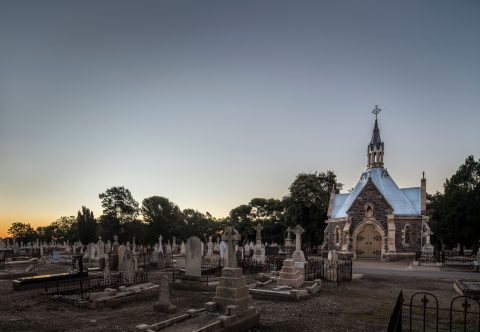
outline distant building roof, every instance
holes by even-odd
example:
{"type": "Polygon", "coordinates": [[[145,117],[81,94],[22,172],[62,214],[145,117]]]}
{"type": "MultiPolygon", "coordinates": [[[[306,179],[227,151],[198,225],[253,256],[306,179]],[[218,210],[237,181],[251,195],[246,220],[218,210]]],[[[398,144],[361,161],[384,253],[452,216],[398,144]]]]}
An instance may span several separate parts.
{"type": "Polygon", "coordinates": [[[368,178],[371,178],[377,188],[394,210],[393,215],[420,215],[420,187],[400,189],[390,176],[385,168],[381,167],[375,167],[373,168],[368,168],[362,175],[359,181],[353,190],[353,191],[348,194],[336,194],[334,198],[332,213],[331,218],[338,218],[347,217],[347,213],[355,200],[366,185],[368,178]]]}

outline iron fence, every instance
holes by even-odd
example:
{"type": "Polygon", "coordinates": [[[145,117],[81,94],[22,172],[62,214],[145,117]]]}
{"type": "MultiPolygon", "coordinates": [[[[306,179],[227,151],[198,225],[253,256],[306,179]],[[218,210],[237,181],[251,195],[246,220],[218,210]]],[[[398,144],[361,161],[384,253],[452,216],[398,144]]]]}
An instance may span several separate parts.
{"type": "Polygon", "coordinates": [[[246,274],[265,272],[271,272],[280,271],[283,265],[283,257],[274,256],[276,257],[265,257],[265,261],[263,262],[256,260],[251,257],[240,259],[237,262],[237,266],[242,269],[243,273],[246,274]]]}
{"type": "Polygon", "coordinates": [[[474,266],[474,262],[477,261],[477,255],[472,255],[460,254],[460,253],[448,250],[444,251],[439,251],[435,250],[431,256],[427,257],[422,257],[422,252],[420,251],[416,252],[415,260],[419,262],[420,264],[425,263],[438,263],[444,266],[474,266]]]}
{"type": "Polygon", "coordinates": [[[45,283],[45,292],[54,295],[59,295],[78,294],[83,299],[88,298],[89,294],[97,290],[102,290],[106,288],[117,288],[121,286],[130,286],[142,283],[148,282],[148,276],[146,272],[142,271],[137,271],[133,277],[134,278],[124,278],[122,272],[112,273],[108,275],[96,276],[91,276],[66,280],[56,280],[45,283]]]}
{"type": "Polygon", "coordinates": [[[415,293],[411,296],[410,301],[405,302],[403,292],[400,291],[390,317],[387,332],[416,331],[480,331],[480,303],[478,300],[468,296],[458,296],[453,298],[450,302],[448,307],[441,307],[436,296],[427,292],[419,292],[415,293]]]}
{"type": "Polygon", "coordinates": [[[327,285],[333,285],[335,286],[341,283],[352,280],[352,261],[331,261],[320,259],[309,259],[305,267],[305,281],[312,281],[318,279],[322,280],[323,283],[327,285]]]}

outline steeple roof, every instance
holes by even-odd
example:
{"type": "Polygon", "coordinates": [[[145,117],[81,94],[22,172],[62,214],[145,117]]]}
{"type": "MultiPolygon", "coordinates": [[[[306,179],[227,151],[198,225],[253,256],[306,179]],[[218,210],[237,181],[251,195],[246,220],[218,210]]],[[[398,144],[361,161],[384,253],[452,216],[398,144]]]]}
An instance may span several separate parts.
{"type": "Polygon", "coordinates": [[[373,145],[377,146],[379,147],[382,142],[380,136],[380,131],[378,125],[378,121],[379,120],[375,119],[375,123],[374,127],[370,144],[373,145]]]}

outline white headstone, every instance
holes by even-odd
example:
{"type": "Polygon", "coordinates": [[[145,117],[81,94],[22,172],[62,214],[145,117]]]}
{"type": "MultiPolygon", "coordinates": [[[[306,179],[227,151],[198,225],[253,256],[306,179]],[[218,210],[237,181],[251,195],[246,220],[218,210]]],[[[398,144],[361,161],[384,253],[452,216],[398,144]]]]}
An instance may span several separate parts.
{"type": "Polygon", "coordinates": [[[185,274],[189,276],[195,276],[200,277],[201,275],[202,253],[201,255],[201,242],[199,238],[195,236],[188,238],[186,246],[186,252],[185,256],[186,262],[186,270],[185,274]]]}

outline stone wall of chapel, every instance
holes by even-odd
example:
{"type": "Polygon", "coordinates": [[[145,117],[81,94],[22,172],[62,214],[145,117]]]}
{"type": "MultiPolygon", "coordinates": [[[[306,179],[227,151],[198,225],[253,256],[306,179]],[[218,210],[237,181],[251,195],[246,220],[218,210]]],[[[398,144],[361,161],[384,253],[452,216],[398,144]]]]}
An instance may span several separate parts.
{"type": "Polygon", "coordinates": [[[365,205],[372,202],[374,210],[374,218],[381,224],[386,232],[388,228],[387,225],[387,215],[392,214],[393,210],[389,204],[374,184],[369,178],[367,183],[363,189],[359,194],[354,202],[348,211],[348,215],[352,216],[352,223],[351,227],[352,233],[355,228],[364,220],[365,214],[365,205]]]}
{"type": "Polygon", "coordinates": [[[407,219],[395,218],[395,226],[396,228],[395,233],[395,237],[396,249],[397,253],[412,253],[421,250],[421,229],[422,219],[423,218],[419,217],[414,219],[409,218],[407,219]],[[409,224],[411,228],[412,242],[410,246],[404,246],[403,241],[403,231],[406,224],[409,224]]]}

